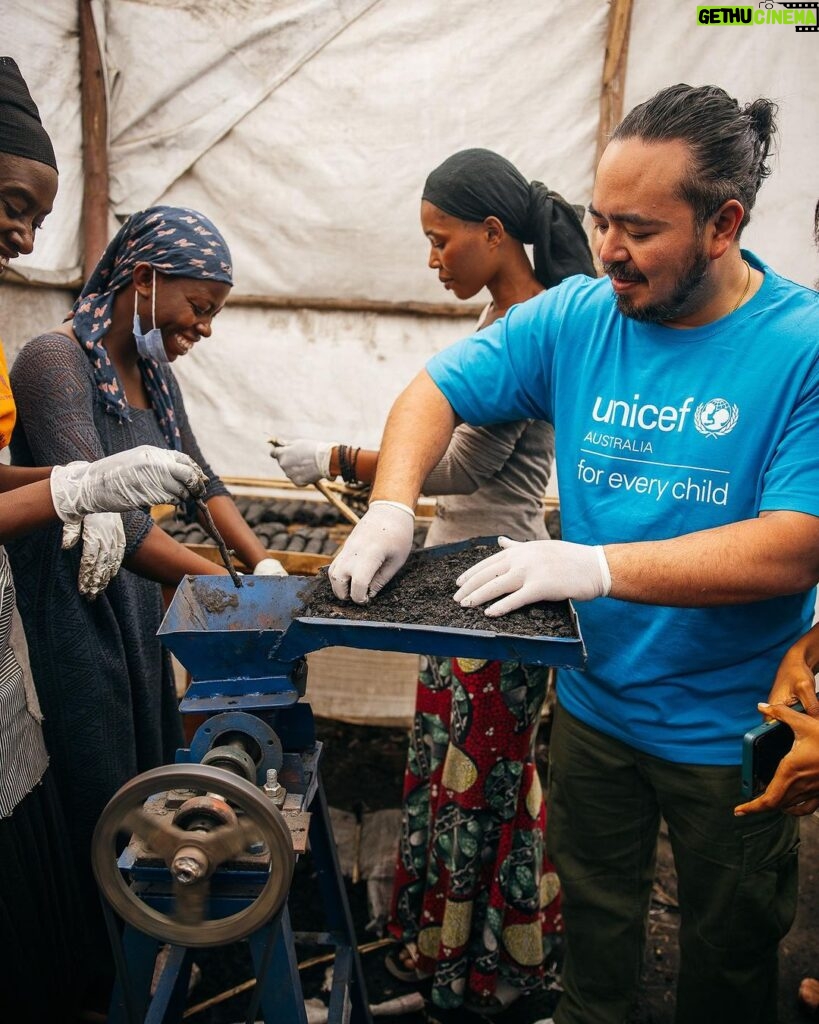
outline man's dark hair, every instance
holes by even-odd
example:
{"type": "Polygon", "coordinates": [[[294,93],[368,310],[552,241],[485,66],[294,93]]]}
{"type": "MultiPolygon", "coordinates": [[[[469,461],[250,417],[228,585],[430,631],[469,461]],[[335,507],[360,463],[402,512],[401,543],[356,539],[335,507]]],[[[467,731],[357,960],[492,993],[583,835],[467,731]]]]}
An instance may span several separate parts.
{"type": "Polygon", "coordinates": [[[739,231],[748,223],[761,183],[770,173],[768,158],[776,128],[777,105],[763,97],[742,107],[721,88],[714,86],[693,87],[686,84],[678,84],[662,90],[650,99],[631,110],[613,132],[611,140],[638,138],[648,142],[665,142],[679,139],[687,144],[692,154],[691,163],[680,184],[679,195],[692,206],[698,227],[702,228],[723,203],[732,199],[739,200],[745,212],[739,231]]]}

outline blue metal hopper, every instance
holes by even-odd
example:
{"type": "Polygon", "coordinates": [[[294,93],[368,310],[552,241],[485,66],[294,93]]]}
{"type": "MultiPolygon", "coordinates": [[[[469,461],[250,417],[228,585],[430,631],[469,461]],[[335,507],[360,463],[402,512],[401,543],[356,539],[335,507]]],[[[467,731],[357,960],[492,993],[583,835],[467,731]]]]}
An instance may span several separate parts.
{"type": "MultiPolygon", "coordinates": [[[[218,684],[218,692],[238,695],[261,690],[292,690],[292,686],[283,679],[306,654],[330,646],[509,661],[514,660],[537,665],[582,667],[586,657],[573,607],[566,605],[576,631],[573,637],[528,636],[491,630],[333,618],[311,618],[304,615],[317,581],[311,577],[245,577],[239,590],[224,576],[188,577],[180,584],[159,630],[160,638],[190,672],[193,680],[218,684]]],[[[426,549],[421,556],[433,559],[476,542],[471,541],[426,549]]]]}

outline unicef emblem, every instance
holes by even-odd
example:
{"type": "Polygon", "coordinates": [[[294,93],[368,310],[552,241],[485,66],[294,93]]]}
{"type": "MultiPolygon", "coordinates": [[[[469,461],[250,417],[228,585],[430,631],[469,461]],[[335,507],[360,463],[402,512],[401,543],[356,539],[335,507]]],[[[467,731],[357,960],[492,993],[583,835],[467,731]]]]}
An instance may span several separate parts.
{"type": "Polygon", "coordinates": [[[738,407],[722,398],[714,398],[697,406],[694,415],[694,422],[697,430],[704,435],[714,437],[722,436],[731,432],[737,422],[739,413],[738,407]]]}

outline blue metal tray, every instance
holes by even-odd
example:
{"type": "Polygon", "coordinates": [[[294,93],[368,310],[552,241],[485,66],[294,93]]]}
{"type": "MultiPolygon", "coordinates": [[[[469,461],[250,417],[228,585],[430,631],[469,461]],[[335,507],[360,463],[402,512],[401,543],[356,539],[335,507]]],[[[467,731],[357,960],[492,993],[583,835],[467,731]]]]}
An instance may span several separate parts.
{"type": "MultiPolygon", "coordinates": [[[[333,646],[457,657],[512,661],[562,667],[583,667],[585,652],[573,607],[566,601],[567,613],[574,625],[574,637],[532,636],[488,630],[348,619],[304,617],[316,582],[315,577],[243,577],[243,586],[236,589],[227,576],[187,576],[179,586],[158,632],[163,642],[197,680],[265,680],[281,674],[282,668],[312,651],[333,646]]],[[[431,560],[477,542],[427,548],[421,555],[431,560]]]]}

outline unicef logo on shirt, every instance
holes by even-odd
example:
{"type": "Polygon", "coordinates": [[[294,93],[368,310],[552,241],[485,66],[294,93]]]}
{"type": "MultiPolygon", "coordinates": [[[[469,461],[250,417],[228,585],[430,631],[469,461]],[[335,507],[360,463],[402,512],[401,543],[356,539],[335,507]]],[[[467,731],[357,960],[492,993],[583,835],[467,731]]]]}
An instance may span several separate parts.
{"type": "Polygon", "coordinates": [[[737,423],[739,412],[737,405],[733,404],[722,398],[713,398],[697,406],[694,415],[694,422],[697,430],[704,435],[714,437],[722,436],[731,432],[737,423]]]}

